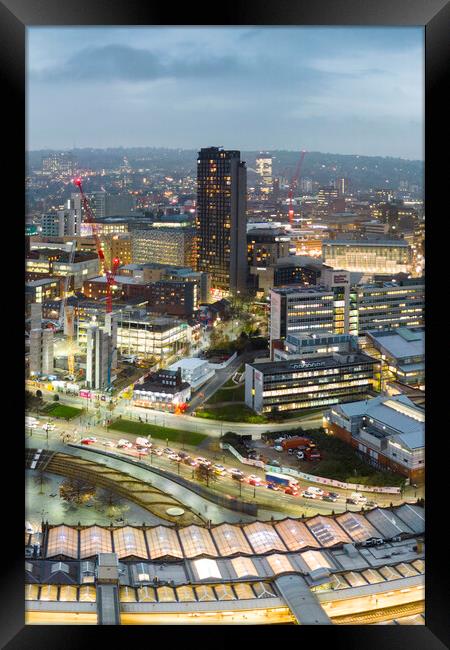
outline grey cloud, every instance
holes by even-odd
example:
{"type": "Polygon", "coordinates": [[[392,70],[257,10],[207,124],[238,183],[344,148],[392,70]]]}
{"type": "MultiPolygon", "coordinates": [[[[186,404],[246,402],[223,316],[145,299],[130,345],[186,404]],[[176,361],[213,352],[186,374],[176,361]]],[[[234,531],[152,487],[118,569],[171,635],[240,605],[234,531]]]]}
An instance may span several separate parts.
{"type": "Polygon", "coordinates": [[[196,58],[190,57],[188,51],[184,59],[170,59],[161,54],[148,50],[135,48],[123,45],[108,45],[103,47],[89,48],[82,50],[61,65],[41,71],[33,73],[34,79],[41,82],[76,81],[149,81],[165,78],[192,77],[209,77],[229,75],[245,72],[246,66],[243,61],[230,56],[196,58]]]}

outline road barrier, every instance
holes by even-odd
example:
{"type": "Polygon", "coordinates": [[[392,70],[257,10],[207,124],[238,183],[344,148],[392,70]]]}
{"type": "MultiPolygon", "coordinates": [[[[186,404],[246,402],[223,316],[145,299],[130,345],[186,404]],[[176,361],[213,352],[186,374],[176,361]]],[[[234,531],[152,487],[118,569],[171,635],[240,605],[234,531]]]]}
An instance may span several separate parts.
{"type": "Polygon", "coordinates": [[[313,482],[334,487],[345,489],[349,489],[376,493],[401,494],[401,488],[397,487],[380,487],[356,484],[354,483],[347,483],[314,475],[310,475],[289,467],[283,467],[273,466],[269,464],[265,464],[261,461],[245,458],[229,443],[220,442],[220,447],[230,451],[241,463],[258,467],[266,471],[291,475],[309,482],[313,482]]]}

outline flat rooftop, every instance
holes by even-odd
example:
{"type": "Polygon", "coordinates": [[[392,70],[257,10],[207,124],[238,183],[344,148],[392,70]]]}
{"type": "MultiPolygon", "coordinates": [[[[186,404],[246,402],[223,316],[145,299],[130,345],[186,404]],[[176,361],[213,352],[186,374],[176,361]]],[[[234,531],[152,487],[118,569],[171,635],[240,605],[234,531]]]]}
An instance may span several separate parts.
{"type": "Polygon", "coordinates": [[[413,328],[400,327],[396,329],[381,331],[368,331],[366,334],[390,356],[399,359],[420,356],[425,354],[425,332],[423,328],[413,328]]]}
{"type": "Polygon", "coordinates": [[[340,240],[336,239],[336,240],[323,240],[323,246],[336,246],[341,245],[352,246],[375,247],[383,246],[390,247],[401,247],[406,248],[410,245],[406,241],[401,239],[397,240],[377,239],[364,240],[356,239],[358,240],[344,239],[340,240]]]}
{"type": "Polygon", "coordinates": [[[313,369],[331,368],[343,366],[354,365],[362,363],[377,363],[377,360],[363,353],[334,355],[319,357],[314,360],[279,361],[255,363],[246,364],[262,372],[272,372],[276,373],[291,372],[313,369]]]}

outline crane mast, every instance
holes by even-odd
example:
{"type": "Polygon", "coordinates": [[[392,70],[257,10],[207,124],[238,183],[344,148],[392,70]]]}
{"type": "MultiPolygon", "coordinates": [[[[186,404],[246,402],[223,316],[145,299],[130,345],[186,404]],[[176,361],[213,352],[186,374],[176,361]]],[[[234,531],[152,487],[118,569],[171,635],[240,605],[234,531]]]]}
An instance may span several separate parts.
{"type": "MultiPolygon", "coordinates": [[[[96,245],[96,249],[100,264],[106,276],[107,291],[106,302],[106,314],[112,313],[112,287],[115,281],[115,276],[120,263],[119,258],[115,257],[111,262],[111,269],[107,266],[104,253],[99,235],[98,227],[91,209],[88,199],[83,190],[81,178],[74,179],[74,184],[78,187],[81,195],[81,200],[85,214],[85,221],[90,224],[92,228],[92,232],[96,245]]],[[[111,350],[108,363],[108,388],[111,383],[111,372],[112,360],[114,351],[111,350]]]]}
{"type": "Polygon", "coordinates": [[[304,158],[306,154],[306,150],[302,150],[301,153],[300,158],[298,162],[295,170],[294,175],[291,180],[288,197],[288,201],[289,207],[288,212],[290,225],[292,226],[294,217],[293,199],[293,195],[294,189],[297,184],[299,177],[304,158]]]}

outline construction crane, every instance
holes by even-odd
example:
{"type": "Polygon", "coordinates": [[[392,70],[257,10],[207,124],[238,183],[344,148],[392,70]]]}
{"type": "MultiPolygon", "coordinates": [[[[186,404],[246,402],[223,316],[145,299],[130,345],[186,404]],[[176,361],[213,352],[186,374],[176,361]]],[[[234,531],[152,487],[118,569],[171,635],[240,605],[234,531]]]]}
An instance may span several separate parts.
{"type": "MultiPolygon", "coordinates": [[[[115,276],[120,263],[120,259],[116,257],[111,261],[111,269],[107,266],[104,253],[98,231],[98,226],[96,222],[87,198],[83,190],[81,178],[77,177],[73,182],[79,189],[81,196],[81,200],[85,215],[86,222],[90,224],[92,229],[92,233],[96,244],[97,254],[102,268],[106,276],[107,291],[106,298],[106,313],[112,313],[112,290],[115,280],[115,276]]],[[[111,384],[111,366],[115,348],[111,350],[108,365],[108,388],[111,384]]]]}
{"type": "Polygon", "coordinates": [[[288,201],[289,209],[288,211],[290,224],[292,227],[294,217],[293,198],[293,194],[294,190],[297,185],[301,169],[306,152],[307,151],[303,150],[301,152],[300,158],[297,164],[294,175],[291,180],[288,197],[288,201]]]}
{"type": "Polygon", "coordinates": [[[81,179],[79,177],[74,180],[74,184],[79,188],[83,207],[85,214],[86,220],[91,226],[94,239],[96,243],[96,248],[100,263],[106,276],[107,289],[106,308],[107,313],[112,313],[112,287],[115,281],[115,277],[120,261],[117,257],[112,260],[112,269],[107,268],[104,252],[101,243],[98,231],[98,227],[86,196],[83,191],[81,179]]]}

